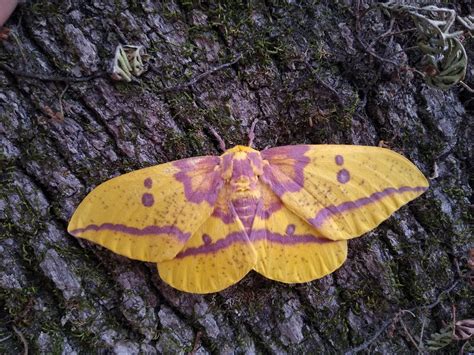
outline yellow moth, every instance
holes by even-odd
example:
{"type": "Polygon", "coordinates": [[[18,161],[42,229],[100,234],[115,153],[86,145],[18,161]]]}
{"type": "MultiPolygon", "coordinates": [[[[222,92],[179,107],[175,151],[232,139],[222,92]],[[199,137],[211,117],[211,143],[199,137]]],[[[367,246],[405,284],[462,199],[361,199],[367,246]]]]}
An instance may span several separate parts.
{"type": "Polygon", "coordinates": [[[376,227],[398,209],[424,192],[428,187],[427,180],[414,164],[399,154],[385,148],[347,145],[295,145],[267,149],[259,152],[247,146],[237,146],[224,152],[221,156],[207,156],[185,159],[138,170],[107,181],[96,188],[83,200],[71,219],[68,230],[72,235],[92,241],[128,258],[157,263],[160,276],[167,283],[180,290],[196,293],[208,293],[222,290],[243,278],[252,269],[268,278],[287,283],[307,282],[325,276],[341,266],[347,255],[347,240],[360,236],[376,227]]]}

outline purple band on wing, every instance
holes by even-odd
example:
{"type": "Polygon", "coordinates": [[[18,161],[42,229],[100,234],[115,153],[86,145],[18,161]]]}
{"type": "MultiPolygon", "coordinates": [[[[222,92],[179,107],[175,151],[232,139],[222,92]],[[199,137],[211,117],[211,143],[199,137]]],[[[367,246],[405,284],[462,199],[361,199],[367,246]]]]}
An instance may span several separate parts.
{"type": "Polygon", "coordinates": [[[202,245],[203,246],[189,248],[177,254],[175,258],[183,258],[189,256],[194,256],[202,254],[214,253],[218,251],[226,248],[235,243],[240,242],[248,242],[248,238],[245,232],[241,231],[242,232],[235,232],[231,233],[223,239],[216,241],[215,243],[202,245]]]}
{"type": "Polygon", "coordinates": [[[158,226],[152,225],[142,228],[131,227],[121,224],[104,223],[100,225],[92,224],[85,227],[76,229],[70,232],[75,236],[90,231],[111,231],[118,232],[135,236],[155,235],[156,236],[168,234],[174,235],[178,240],[182,242],[186,242],[189,238],[191,234],[189,233],[183,233],[180,229],[175,226],[158,226]]]}
{"type": "Polygon", "coordinates": [[[266,165],[263,169],[262,181],[270,187],[274,193],[280,197],[286,192],[298,192],[303,188],[303,184],[299,184],[290,178],[280,172],[278,168],[272,166],[266,165]]]}
{"type": "Polygon", "coordinates": [[[272,163],[276,163],[280,160],[285,160],[292,159],[297,161],[301,160],[302,157],[307,158],[303,155],[311,148],[307,145],[286,145],[288,146],[283,146],[272,148],[265,150],[261,151],[260,153],[263,159],[271,161],[272,163]]]}
{"type": "MultiPolygon", "coordinates": [[[[261,229],[252,231],[252,235],[250,241],[246,233],[242,232],[235,232],[231,233],[224,238],[217,241],[215,243],[203,245],[198,247],[189,248],[176,255],[176,258],[184,258],[190,256],[195,256],[205,254],[214,253],[227,248],[236,243],[246,243],[265,240],[278,244],[287,245],[295,245],[303,243],[313,243],[320,244],[331,243],[335,241],[324,238],[308,234],[306,235],[283,235],[271,232],[265,229],[261,229]]],[[[290,230],[292,225],[289,225],[290,230]]]]}
{"type": "Polygon", "coordinates": [[[208,157],[193,158],[185,159],[173,162],[173,166],[174,166],[181,170],[173,176],[183,184],[186,198],[191,202],[198,203],[206,201],[211,205],[214,205],[218,195],[218,193],[223,183],[219,172],[214,169],[219,165],[220,161],[219,157],[208,156],[208,157]],[[199,179],[197,184],[193,184],[193,179],[199,179]]]}
{"type": "MultiPolygon", "coordinates": [[[[283,235],[276,233],[271,232],[265,229],[260,229],[252,232],[251,238],[252,242],[257,241],[266,240],[274,243],[286,245],[294,245],[303,243],[322,244],[334,242],[333,240],[328,239],[309,234],[302,235],[292,234],[287,235],[283,235]]],[[[287,229],[294,233],[294,230],[290,230],[295,226],[290,224],[287,229]]]]}
{"type": "MultiPolygon", "coordinates": [[[[261,154],[262,158],[269,161],[272,166],[280,168],[288,176],[291,181],[288,185],[288,191],[294,192],[299,191],[304,184],[304,168],[310,163],[311,159],[304,155],[311,147],[304,145],[296,145],[294,146],[283,146],[262,151],[261,154]]],[[[265,174],[265,168],[264,170],[264,176],[265,174]]],[[[268,175],[268,168],[267,173],[268,175]]]]}
{"type": "Polygon", "coordinates": [[[280,197],[286,192],[296,192],[301,190],[304,185],[304,168],[310,163],[311,159],[304,155],[310,148],[309,146],[301,145],[294,146],[286,146],[269,149],[261,152],[262,158],[269,161],[270,165],[263,166],[263,171],[262,180],[280,197]]]}
{"type": "Polygon", "coordinates": [[[359,208],[378,201],[385,197],[397,194],[401,194],[407,192],[423,192],[427,190],[427,187],[417,186],[419,187],[414,187],[402,186],[404,187],[396,188],[391,187],[383,190],[379,192],[375,192],[368,197],[361,198],[354,201],[349,201],[342,203],[338,205],[331,205],[322,209],[317,213],[315,217],[308,221],[313,225],[319,227],[329,218],[333,215],[340,214],[344,212],[359,208]]]}

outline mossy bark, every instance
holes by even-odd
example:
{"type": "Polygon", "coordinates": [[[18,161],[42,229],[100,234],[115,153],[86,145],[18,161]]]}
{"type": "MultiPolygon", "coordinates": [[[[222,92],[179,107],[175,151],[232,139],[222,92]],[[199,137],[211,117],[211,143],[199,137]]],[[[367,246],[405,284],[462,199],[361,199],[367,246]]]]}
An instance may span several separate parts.
{"type": "MultiPolygon", "coordinates": [[[[132,83],[117,83],[106,77],[80,82],[36,80],[0,69],[0,353],[19,353],[25,346],[21,334],[32,353],[114,352],[119,353],[300,353],[312,351],[337,354],[364,345],[369,351],[406,353],[416,350],[406,332],[417,338],[424,322],[423,342],[452,321],[452,304],[457,308],[457,320],[474,316],[472,289],[461,275],[466,269],[467,250],[473,241],[469,229],[469,171],[472,160],[472,98],[460,86],[444,92],[426,86],[420,77],[402,69],[416,61],[416,55],[399,53],[391,57],[399,66],[378,60],[365,51],[357,36],[370,43],[387,30],[390,20],[378,11],[369,12],[361,22],[361,32],[355,33],[356,6],[328,1],[305,3],[271,1],[229,2],[213,5],[207,3],[136,1],[38,1],[23,3],[6,25],[13,31],[0,45],[0,62],[23,72],[54,76],[81,77],[108,70],[117,44],[145,45],[150,55],[147,72],[132,83]],[[67,222],[78,203],[94,186],[116,175],[147,166],[196,155],[219,154],[218,144],[206,126],[214,126],[229,146],[246,143],[248,126],[258,117],[256,148],[299,143],[385,144],[411,159],[428,176],[433,176],[428,193],[403,208],[374,231],[350,243],[349,259],[339,270],[321,280],[299,285],[279,284],[252,273],[236,285],[218,294],[199,296],[175,291],[160,280],[154,265],[132,261],[67,235],[67,222]],[[160,93],[163,88],[181,84],[213,68],[240,56],[238,63],[219,71],[182,90],[160,93]],[[395,323],[374,339],[379,329],[393,319],[395,323]],[[455,286],[439,300],[438,295],[456,282],[455,286]],[[410,316],[399,311],[416,307],[410,316]],[[402,316],[407,332],[398,321],[402,316]],[[422,308],[438,300],[435,306],[422,308]]],[[[381,39],[374,49],[389,57],[413,40],[406,34],[381,39]]],[[[466,16],[468,2],[457,1],[452,5],[466,16]]],[[[473,43],[466,42],[468,51],[473,59],[473,43]]],[[[450,350],[460,349],[462,343],[452,342],[450,350]]],[[[472,68],[466,80],[472,79],[472,68]]]]}

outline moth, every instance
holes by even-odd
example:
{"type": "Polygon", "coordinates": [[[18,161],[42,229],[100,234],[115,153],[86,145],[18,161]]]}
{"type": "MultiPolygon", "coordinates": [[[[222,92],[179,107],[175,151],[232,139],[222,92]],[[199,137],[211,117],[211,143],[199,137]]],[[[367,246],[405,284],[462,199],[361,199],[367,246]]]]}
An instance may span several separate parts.
{"type": "Polygon", "coordinates": [[[166,163],[138,170],[112,179],[100,185],[87,195],[75,212],[68,226],[68,232],[74,236],[91,241],[129,258],[156,263],[160,277],[173,288],[192,293],[208,293],[220,291],[236,283],[252,269],[268,278],[286,283],[301,283],[320,278],[338,269],[347,258],[347,240],[360,236],[376,227],[398,209],[427,190],[428,181],[413,163],[401,155],[385,148],[349,145],[303,145],[283,146],[258,151],[247,146],[239,145],[227,150],[220,156],[201,156],[166,163]]]}

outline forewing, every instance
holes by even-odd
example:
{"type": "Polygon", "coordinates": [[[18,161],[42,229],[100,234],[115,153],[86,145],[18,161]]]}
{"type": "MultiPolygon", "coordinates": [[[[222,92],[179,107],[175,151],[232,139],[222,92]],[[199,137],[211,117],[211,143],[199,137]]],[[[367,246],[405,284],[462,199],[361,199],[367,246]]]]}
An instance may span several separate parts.
{"type": "Polygon", "coordinates": [[[222,185],[220,175],[216,170],[220,158],[209,156],[181,160],[138,170],[112,179],[100,185],[87,195],[75,212],[68,226],[68,232],[74,236],[86,239],[103,246],[121,255],[140,260],[156,262],[173,258],[183,247],[187,240],[211,215],[219,189],[222,185]]]}
{"type": "Polygon", "coordinates": [[[233,207],[229,204],[230,196],[224,187],[219,194],[216,211],[196,232],[192,236],[183,249],[174,259],[158,263],[158,270],[161,278],[170,285],[182,291],[201,294],[220,291],[236,283],[248,273],[256,263],[256,255],[242,224],[237,217],[233,207]]]}
{"type": "Polygon", "coordinates": [[[399,154],[387,149],[375,147],[344,145],[298,145],[273,148],[261,152],[263,159],[267,161],[262,179],[282,201],[287,208],[305,220],[315,228],[318,234],[333,240],[342,240],[357,237],[373,229],[402,206],[420,195],[428,188],[427,180],[414,164],[399,154]]]}
{"type": "Polygon", "coordinates": [[[250,238],[257,254],[257,262],[254,270],[271,279],[287,283],[296,283],[307,282],[325,276],[340,267],[346,259],[347,253],[347,241],[333,241],[323,237],[309,224],[281,203],[276,195],[266,186],[262,184],[261,187],[263,204],[260,208],[254,221],[252,233],[250,238]]]}

